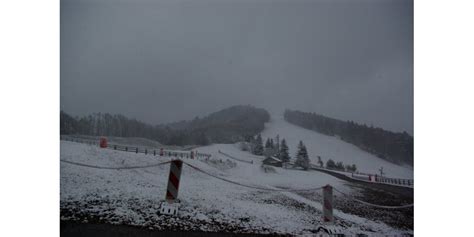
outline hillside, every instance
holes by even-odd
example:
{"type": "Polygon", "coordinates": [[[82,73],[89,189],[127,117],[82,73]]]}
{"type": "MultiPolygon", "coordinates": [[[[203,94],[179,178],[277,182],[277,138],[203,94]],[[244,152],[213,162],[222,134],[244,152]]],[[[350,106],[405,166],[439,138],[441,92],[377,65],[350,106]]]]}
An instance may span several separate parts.
{"type": "Polygon", "coordinates": [[[319,133],[331,136],[336,136],[346,142],[354,145],[365,151],[375,155],[380,158],[398,164],[407,164],[413,166],[414,146],[413,137],[405,132],[391,132],[378,127],[368,126],[364,124],[358,124],[352,121],[344,121],[313,113],[304,112],[293,110],[286,110],[284,114],[285,120],[291,123],[307,129],[313,130],[319,133]]]}
{"type": "Polygon", "coordinates": [[[383,167],[386,176],[404,178],[413,178],[413,167],[397,165],[387,161],[367,152],[354,145],[348,143],[334,136],[330,136],[297,126],[285,121],[283,114],[272,114],[270,122],[265,124],[265,129],[262,133],[262,138],[275,138],[278,134],[281,139],[286,139],[289,147],[290,156],[295,157],[298,142],[302,140],[306,146],[308,151],[309,157],[312,163],[316,164],[317,160],[317,156],[321,156],[324,163],[329,159],[336,161],[341,161],[345,164],[356,164],[359,171],[367,173],[378,173],[378,168],[383,167]]]}
{"type": "Polygon", "coordinates": [[[177,145],[194,144],[205,145],[213,143],[233,143],[244,140],[245,137],[252,136],[260,132],[264,129],[264,123],[269,121],[270,117],[268,112],[264,109],[256,108],[252,106],[247,106],[237,105],[212,113],[202,118],[197,117],[193,120],[161,125],[159,127],[166,130],[174,130],[178,133],[171,137],[168,143],[177,145]]]}
{"type": "Polygon", "coordinates": [[[166,145],[207,145],[213,143],[231,143],[243,140],[246,137],[254,135],[262,131],[264,127],[264,123],[269,121],[269,115],[267,111],[263,109],[256,108],[252,106],[243,106],[239,105],[230,107],[210,114],[202,118],[197,117],[192,120],[168,124],[152,125],[134,119],[130,119],[122,115],[113,115],[106,113],[97,113],[81,117],[73,117],[61,110],[60,117],[60,129],[61,135],[83,135],[100,136],[123,137],[140,137],[150,139],[166,145]]]}

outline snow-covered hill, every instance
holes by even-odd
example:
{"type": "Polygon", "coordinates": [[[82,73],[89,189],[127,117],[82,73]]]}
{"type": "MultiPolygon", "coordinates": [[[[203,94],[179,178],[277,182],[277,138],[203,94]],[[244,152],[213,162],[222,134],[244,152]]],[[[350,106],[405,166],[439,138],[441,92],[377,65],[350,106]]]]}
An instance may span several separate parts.
{"type": "MultiPolygon", "coordinates": [[[[163,229],[197,230],[206,231],[225,231],[302,234],[311,233],[321,222],[321,190],[304,192],[270,192],[234,185],[204,174],[184,165],[181,180],[179,195],[181,205],[178,217],[171,217],[158,214],[159,205],[164,200],[169,169],[169,165],[150,168],[123,170],[108,170],[77,166],[62,162],[60,180],[61,220],[98,221],[117,224],[135,225],[158,230],[163,229]]],[[[242,184],[267,188],[304,189],[318,187],[329,184],[346,193],[351,193],[359,191],[350,187],[346,182],[320,172],[312,171],[289,170],[276,168],[276,173],[266,173],[260,168],[262,158],[239,150],[235,145],[216,144],[210,146],[198,148],[199,152],[211,153],[213,161],[184,159],[184,161],[210,173],[242,184]],[[253,164],[233,161],[237,165],[226,166],[227,158],[219,154],[219,150],[240,158],[254,161],[253,164]]],[[[65,160],[93,165],[115,167],[153,164],[170,160],[170,158],[110,150],[83,144],[61,141],[61,160],[65,160]]],[[[342,226],[350,233],[369,233],[386,234],[407,232],[392,228],[385,224],[342,212],[336,208],[335,213],[337,226],[342,226]]]]}
{"type": "Polygon", "coordinates": [[[378,174],[380,167],[383,167],[385,175],[389,177],[400,178],[413,178],[413,167],[397,165],[384,160],[364,151],[353,145],[345,142],[336,137],[324,135],[317,132],[296,126],[285,121],[282,114],[272,114],[270,122],[265,124],[265,129],[262,134],[264,141],[269,137],[274,139],[279,133],[280,139],[285,138],[289,147],[290,156],[294,157],[296,153],[298,141],[302,140],[307,148],[311,161],[316,164],[318,154],[325,163],[329,158],[336,162],[340,161],[346,164],[355,164],[360,172],[378,174]]]}

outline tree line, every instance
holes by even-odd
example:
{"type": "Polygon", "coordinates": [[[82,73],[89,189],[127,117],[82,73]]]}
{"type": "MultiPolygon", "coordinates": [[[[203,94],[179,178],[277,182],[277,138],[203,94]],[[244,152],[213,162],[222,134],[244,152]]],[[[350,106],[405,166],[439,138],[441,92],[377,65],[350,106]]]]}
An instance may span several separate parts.
{"type": "MultiPolygon", "coordinates": [[[[340,171],[353,172],[353,173],[357,171],[357,167],[355,164],[349,165],[350,164],[344,165],[344,163],[342,162],[336,162],[331,159],[329,159],[326,163],[325,167],[328,169],[336,170],[340,171]]],[[[322,168],[324,167],[324,163],[319,155],[318,158],[317,164],[322,168]]]]}
{"type": "Polygon", "coordinates": [[[310,162],[306,147],[300,140],[297,150],[295,161],[291,162],[291,157],[289,153],[289,149],[286,141],[284,138],[280,141],[279,135],[276,136],[275,140],[272,138],[267,138],[264,146],[261,134],[256,135],[258,136],[252,136],[248,137],[246,141],[249,146],[248,148],[245,144],[241,144],[241,149],[249,151],[253,154],[256,155],[268,157],[273,157],[279,159],[283,163],[293,163],[293,167],[299,167],[307,171],[310,167],[310,162]]]}
{"type": "Polygon", "coordinates": [[[304,128],[313,130],[326,135],[335,136],[346,142],[353,144],[361,149],[393,163],[413,165],[414,144],[412,136],[405,132],[400,133],[388,131],[381,128],[356,123],[352,121],[344,121],[328,117],[314,113],[310,113],[293,110],[285,110],[284,117],[286,121],[304,128]]]}
{"type": "Polygon", "coordinates": [[[247,105],[240,105],[227,108],[211,114],[202,118],[196,117],[192,120],[166,124],[152,125],[134,119],[130,119],[120,114],[96,113],[80,117],[74,117],[60,110],[60,133],[65,135],[70,134],[100,136],[135,137],[141,137],[151,139],[167,145],[207,145],[213,143],[233,143],[244,140],[247,136],[253,136],[260,132],[264,129],[264,123],[269,121],[270,115],[266,110],[247,105]]]}

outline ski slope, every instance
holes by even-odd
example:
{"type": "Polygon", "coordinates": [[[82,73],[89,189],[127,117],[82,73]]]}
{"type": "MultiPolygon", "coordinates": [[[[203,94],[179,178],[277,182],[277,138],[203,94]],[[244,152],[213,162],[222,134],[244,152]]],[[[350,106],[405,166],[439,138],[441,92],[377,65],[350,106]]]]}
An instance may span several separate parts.
{"type": "Polygon", "coordinates": [[[325,164],[329,158],[336,162],[340,161],[345,164],[356,164],[359,172],[375,174],[379,173],[380,167],[383,167],[384,172],[387,177],[413,179],[413,167],[397,165],[384,160],[364,151],[353,145],[345,142],[336,137],[324,135],[286,122],[282,114],[272,114],[270,122],[265,124],[265,128],[261,135],[264,141],[268,138],[274,138],[279,134],[280,140],[284,138],[287,142],[289,148],[290,156],[295,157],[297,146],[300,140],[306,145],[311,162],[316,165],[318,154],[325,164]]]}
{"type": "MultiPolygon", "coordinates": [[[[160,230],[177,226],[182,229],[208,231],[229,231],[229,229],[219,229],[221,225],[231,226],[241,232],[275,233],[294,234],[310,234],[321,222],[322,208],[320,203],[307,199],[295,192],[271,192],[238,186],[209,176],[183,165],[179,194],[181,205],[177,218],[157,214],[159,205],[164,200],[169,169],[169,165],[141,169],[121,170],[107,170],[78,166],[61,162],[60,175],[61,220],[73,220],[86,222],[91,218],[114,224],[125,224],[160,230]]],[[[210,173],[243,184],[265,188],[302,189],[319,187],[329,184],[346,193],[355,192],[345,182],[327,174],[313,171],[287,170],[276,167],[276,173],[264,173],[260,166],[262,158],[239,150],[235,144],[216,144],[196,149],[199,151],[212,154],[212,159],[222,165],[216,165],[204,159],[197,160],[185,159],[184,161],[210,173]],[[226,167],[227,158],[219,154],[219,150],[254,163],[235,162],[236,166],[226,167]]],[[[155,164],[172,158],[116,151],[72,142],[61,141],[60,159],[92,165],[113,167],[155,164]]],[[[385,224],[335,210],[336,224],[345,226],[347,233],[401,234],[407,231],[395,229],[385,224]]],[[[314,191],[311,195],[319,195],[320,191],[314,191]]]]}

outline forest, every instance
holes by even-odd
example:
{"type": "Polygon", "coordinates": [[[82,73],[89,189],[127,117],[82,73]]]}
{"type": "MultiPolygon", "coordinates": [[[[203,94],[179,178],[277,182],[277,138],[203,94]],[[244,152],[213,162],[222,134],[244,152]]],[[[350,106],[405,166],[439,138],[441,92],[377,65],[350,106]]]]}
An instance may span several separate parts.
{"type": "Polygon", "coordinates": [[[321,133],[326,135],[339,137],[343,141],[353,144],[361,149],[393,163],[400,164],[408,164],[413,166],[414,146],[413,137],[406,132],[391,132],[378,127],[368,126],[364,124],[359,124],[352,121],[344,121],[324,116],[319,114],[299,111],[295,110],[285,110],[284,117],[286,121],[295,125],[321,133]]]}
{"type": "Polygon", "coordinates": [[[264,123],[269,121],[270,117],[269,113],[265,110],[248,105],[237,105],[216,112],[202,118],[196,117],[191,120],[185,120],[173,123],[153,125],[148,124],[135,119],[131,119],[119,114],[99,113],[94,113],[83,117],[72,116],[63,111],[60,111],[60,131],[61,135],[81,135],[104,136],[131,137],[141,137],[155,140],[166,145],[207,145],[213,143],[231,143],[242,141],[247,137],[256,135],[264,129],[264,123]]]}

